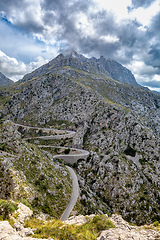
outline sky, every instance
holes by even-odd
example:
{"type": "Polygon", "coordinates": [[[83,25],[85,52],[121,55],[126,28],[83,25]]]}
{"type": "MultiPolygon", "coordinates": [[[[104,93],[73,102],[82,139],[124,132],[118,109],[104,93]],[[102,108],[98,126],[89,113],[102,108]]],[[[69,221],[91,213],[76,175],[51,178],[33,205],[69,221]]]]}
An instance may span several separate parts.
{"type": "Polygon", "coordinates": [[[139,84],[149,87],[152,90],[160,91],[160,0],[0,0],[0,72],[15,81],[21,79],[25,74],[30,72],[54,58],[65,49],[71,48],[89,58],[93,56],[97,58],[103,55],[104,57],[113,59],[120,63],[131,70],[139,84]]]}

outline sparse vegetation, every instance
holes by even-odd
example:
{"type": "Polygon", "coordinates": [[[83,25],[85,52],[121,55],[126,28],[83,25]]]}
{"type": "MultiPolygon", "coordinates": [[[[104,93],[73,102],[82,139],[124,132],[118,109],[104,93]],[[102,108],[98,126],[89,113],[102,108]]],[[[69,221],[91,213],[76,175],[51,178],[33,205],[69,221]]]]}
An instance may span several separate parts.
{"type": "Polygon", "coordinates": [[[18,204],[15,203],[9,200],[4,200],[0,199],[0,213],[1,219],[6,220],[4,219],[9,219],[10,214],[11,214],[16,210],[18,209],[18,204]]]}
{"type": "MultiPolygon", "coordinates": [[[[150,92],[138,87],[120,83],[103,74],[98,68],[95,72],[88,64],[85,69],[83,63],[78,66],[67,66],[56,69],[54,73],[48,73],[41,76],[32,76],[31,80],[16,84],[8,90],[8,96],[16,95],[7,102],[6,115],[18,122],[41,128],[29,133],[30,136],[41,136],[47,134],[41,129],[45,126],[53,126],[54,128],[76,130],[78,134],[72,139],[63,139],[47,140],[41,139],[27,140],[31,144],[14,141],[0,143],[2,152],[15,154],[15,156],[10,156],[7,167],[23,174],[18,181],[15,176],[19,189],[18,198],[31,199],[31,194],[33,198],[32,207],[36,208],[40,211],[50,212],[58,218],[62,209],[57,214],[60,204],[64,209],[70,189],[67,186],[69,176],[65,177],[65,167],[59,159],[52,162],[47,152],[55,154],[62,153],[56,148],[63,145],[67,151],[72,145],[87,149],[91,152],[90,157],[86,160],[78,161],[74,166],[79,176],[81,194],[77,211],[84,214],[91,213],[104,212],[102,213],[117,211],[122,214],[124,218],[133,223],[141,224],[147,222],[159,221],[159,202],[158,198],[159,188],[158,175],[159,137],[159,114],[157,114],[159,101],[159,97],[150,92]],[[44,145],[58,146],[55,148],[38,148],[34,145],[44,145]],[[33,197],[32,193],[26,191],[27,187],[35,189],[36,193],[33,197]],[[59,204],[58,199],[64,199],[59,204]],[[56,205],[55,209],[51,205],[56,205]],[[26,182],[22,181],[26,178],[26,182]]],[[[4,177],[4,172],[9,175],[9,172],[1,171],[0,177],[4,177]]],[[[22,134],[24,129],[19,129],[22,134]]],[[[11,197],[11,195],[5,197],[11,197]]]]}
{"type": "Polygon", "coordinates": [[[50,237],[51,238],[55,238],[58,240],[74,240],[72,239],[81,240],[96,240],[99,235],[100,231],[115,227],[113,223],[104,215],[100,215],[98,216],[94,216],[92,220],[88,220],[85,224],[78,226],[74,224],[72,225],[65,225],[61,222],[59,221],[53,220],[47,223],[44,222],[39,220],[34,219],[28,220],[25,223],[25,227],[35,228],[37,229],[35,233],[34,237],[42,238],[46,238],[50,237]]]}

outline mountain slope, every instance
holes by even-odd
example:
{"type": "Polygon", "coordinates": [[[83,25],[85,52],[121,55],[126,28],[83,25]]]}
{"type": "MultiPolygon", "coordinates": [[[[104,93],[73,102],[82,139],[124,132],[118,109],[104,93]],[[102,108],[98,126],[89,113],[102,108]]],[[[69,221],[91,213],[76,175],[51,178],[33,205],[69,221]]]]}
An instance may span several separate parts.
{"type": "MultiPolygon", "coordinates": [[[[22,123],[33,125],[51,125],[76,130],[76,134],[73,140],[72,147],[84,148],[90,150],[90,155],[87,161],[80,161],[74,166],[78,174],[81,192],[79,205],[75,208],[79,213],[120,212],[125,219],[132,222],[140,224],[159,219],[159,192],[160,188],[159,169],[160,165],[159,152],[160,143],[158,137],[155,135],[159,133],[159,102],[160,98],[152,93],[142,88],[132,86],[117,82],[110,78],[81,70],[68,66],[55,69],[55,74],[48,74],[29,81],[20,92],[13,96],[3,110],[3,114],[9,118],[22,123]],[[155,120],[152,116],[156,116],[155,120]]],[[[23,85],[22,82],[17,88],[23,85]]]]}
{"type": "Polygon", "coordinates": [[[52,126],[56,128],[69,129],[75,130],[76,134],[73,138],[72,142],[67,141],[60,143],[70,147],[84,148],[90,152],[90,156],[85,160],[79,160],[74,166],[77,173],[80,186],[80,199],[75,208],[78,213],[113,213],[117,212],[121,213],[124,218],[131,222],[140,224],[160,219],[159,199],[160,185],[160,161],[159,152],[160,142],[159,138],[160,132],[160,96],[153,93],[141,87],[113,80],[102,66],[98,64],[96,59],[89,60],[82,56],[73,52],[68,56],[60,55],[47,65],[43,66],[28,76],[29,81],[22,81],[8,87],[4,95],[9,93],[13,96],[3,104],[1,112],[2,116],[17,122],[27,124],[33,126],[52,126]],[[46,69],[52,73],[45,73],[46,69]]]}
{"type": "Polygon", "coordinates": [[[85,71],[89,73],[94,73],[99,74],[103,76],[108,76],[118,81],[123,83],[127,83],[138,86],[135,79],[133,75],[128,69],[124,67],[120,64],[110,59],[106,59],[103,57],[98,58],[100,59],[93,58],[89,59],[79,54],[73,50],[70,52],[65,52],[65,54],[61,54],[57,56],[57,57],[41,67],[37,69],[31,73],[25,75],[22,81],[25,81],[42,75],[48,73],[54,73],[55,69],[67,66],[73,67],[77,69],[85,71]]]}
{"type": "Polygon", "coordinates": [[[11,85],[13,83],[15,83],[10,79],[8,78],[0,72],[0,87],[3,87],[11,85]]]}
{"type": "Polygon", "coordinates": [[[102,55],[98,61],[104,68],[109,74],[110,77],[120,82],[124,83],[128,83],[133,85],[138,86],[138,85],[135,79],[133,73],[132,75],[131,71],[124,67],[122,65],[115,61],[110,59],[105,59],[102,55]]]}
{"type": "MultiPolygon", "coordinates": [[[[72,186],[69,172],[68,171],[64,164],[54,160],[50,153],[49,155],[36,146],[28,143],[23,139],[21,134],[17,130],[17,126],[12,122],[8,120],[0,124],[0,183],[0,199],[11,199],[22,202],[26,203],[30,203],[36,213],[42,212],[59,219],[65,209],[67,203],[70,198],[72,190],[72,186]]],[[[32,135],[34,131],[33,128],[32,135]]]]}

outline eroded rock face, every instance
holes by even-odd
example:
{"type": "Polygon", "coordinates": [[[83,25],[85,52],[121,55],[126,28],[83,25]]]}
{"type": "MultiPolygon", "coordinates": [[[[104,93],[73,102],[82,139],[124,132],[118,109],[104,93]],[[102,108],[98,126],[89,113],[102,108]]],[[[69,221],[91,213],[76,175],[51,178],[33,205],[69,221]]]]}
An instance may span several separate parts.
{"type": "Polygon", "coordinates": [[[111,77],[116,80],[123,83],[128,83],[133,85],[138,86],[138,85],[133,74],[132,74],[130,70],[122,66],[122,65],[115,61],[111,59],[105,59],[102,55],[98,61],[104,68],[109,74],[110,76],[111,77]]]}
{"type": "Polygon", "coordinates": [[[23,226],[21,225],[17,226],[17,230],[11,227],[11,226],[8,221],[0,221],[0,239],[3,240],[35,240],[38,238],[27,237],[28,235],[32,235],[33,233],[33,231],[31,229],[27,228],[23,228],[23,226]]]}
{"type": "Polygon", "coordinates": [[[33,212],[30,208],[25,205],[21,203],[19,203],[18,206],[18,210],[16,210],[13,215],[13,216],[10,216],[14,221],[15,222],[12,228],[8,221],[0,221],[0,239],[3,240],[35,240],[35,238],[29,237],[34,234],[34,230],[30,228],[24,228],[23,226],[24,220],[28,219],[32,216],[33,212]],[[18,216],[16,218],[12,217],[14,216],[16,215],[18,216]]]}
{"type": "Polygon", "coordinates": [[[120,215],[117,215],[115,214],[109,219],[115,224],[116,228],[110,229],[103,231],[97,239],[98,240],[151,240],[160,239],[160,233],[152,226],[150,226],[150,228],[146,226],[136,227],[138,226],[133,226],[129,225],[126,221],[124,221],[120,215]]]}

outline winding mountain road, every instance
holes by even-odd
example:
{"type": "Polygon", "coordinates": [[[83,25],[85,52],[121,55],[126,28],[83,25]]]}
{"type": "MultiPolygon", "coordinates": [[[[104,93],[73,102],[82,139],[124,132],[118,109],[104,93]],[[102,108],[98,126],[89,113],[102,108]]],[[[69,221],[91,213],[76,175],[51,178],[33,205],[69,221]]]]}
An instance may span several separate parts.
{"type": "Polygon", "coordinates": [[[72,179],[72,186],[73,190],[72,192],[72,196],[69,203],[62,216],[61,217],[61,221],[63,221],[67,220],[75,205],[77,201],[79,194],[79,188],[77,176],[75,172],[71,167],[67,166],[67,168],[71,175],[72,179]]]}
{"type": "MultiPolygon", "coordinates": [[[[61,217],[61,221],[66,221],[69,216],[76,203],[79,196],[79,186],[77,176],[75,172],[71,167],[67,166],[66,166],[68,170],[70,173],[72,180],[72,195],[70,201],[61,217]]],[[[25,138],[26,139],[36,138],[45,139],[62,139],[74,137],[73,136],[77,133],[73,131],[63,130],[59,130],[51,128],[45,128],[31,127],[15,123],[15,124],[18,128],[20,126],[28,129],[32,128],[33,129],[34,128],[38,130],[44,130],[48,132],[53,131],[54,135],[56,132],[56,135],[44,136],[33,137],[25,138]]],[[[53,158],[63,159],[66,163],[74,164],[77,160],[81,159],[85,159],[88,157],[89,153],[88,151],[82,149],[70,148],[70,149],[72,153],[70,154],[64,154],[54,155],[53,158]],[[75,154],[74,152],[75,150],[75,154]]],[[[39,147],[48,148],[46,147],[50,147],[57,148],[66,149],[68,148],[64,147],[40,145],[39,147]]]]}
{"type": "MultiPolygon", "coordinates": [[[[89,153],[88,151],[82,149],[70,148],[71,153],[67,154],[65,154],[53,155],[53,158],[65,160],[64,161],[67,163],[74,164],[77,160],[82,159],[86,159],[88,157],[89,153]]],[[[49,146],[45,145],[39,145],[39,147],[48,148],[53,148],[51,147],[55,148],[64,149],[64,150],[68,148],[64,147],[53,146],[47,145],[49,146]]]]}

